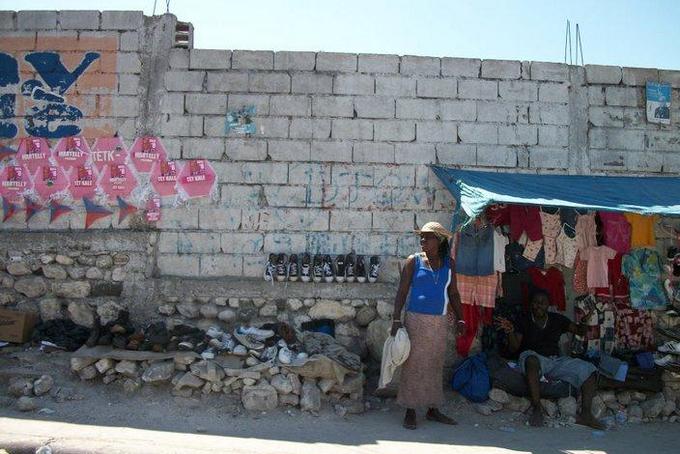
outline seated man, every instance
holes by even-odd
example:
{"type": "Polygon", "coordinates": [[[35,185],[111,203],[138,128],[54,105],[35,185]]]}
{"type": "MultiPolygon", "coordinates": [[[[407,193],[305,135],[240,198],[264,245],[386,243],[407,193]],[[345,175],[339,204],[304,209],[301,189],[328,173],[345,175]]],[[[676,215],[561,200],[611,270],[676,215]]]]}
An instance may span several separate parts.
{"type": "MultiPolygon", "coordinates": [[[[521,352],[519,356],[519,365],[526,378],[532,407],[529,423],[533,426],[541,426],[544,422],[543,410],[540,401],[540,379],[542,375],[552,379],[566,381],[581,391],[582,399],[582,408],[577,423],[600,429],[604,427],[592,414],[591,406],[597,387],[597,368],[591,363],[575,358],[560,356],[558,343],[561,335],[566,332],[582,335],[586,333],[587,327],[583,324],[575,324],[563,315],[548,312],[549,298],[547,293],[540,291],[531,296],[530,313],[520,319],[517,327],[506,318],[496,317],[496,324],[508,334],[509,349],[513,352],[521,352]]],[[[591,313],[584,317],[584,321],[589,320],[591,313]]]]}

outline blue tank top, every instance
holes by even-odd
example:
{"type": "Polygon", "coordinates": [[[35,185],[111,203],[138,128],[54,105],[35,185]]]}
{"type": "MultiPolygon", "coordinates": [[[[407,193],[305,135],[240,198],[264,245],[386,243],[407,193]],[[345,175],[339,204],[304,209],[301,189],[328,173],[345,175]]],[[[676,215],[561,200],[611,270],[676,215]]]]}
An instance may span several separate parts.
{"type": "Polygon", "coordinates": [[[445,257],[443,265],[438,269],[433,271],[430,267],[425,265],[422,256],[416,253],[410,292],[410,296],[407,310],[412,312],[433,315],[445,315],[449,301],[447,289],[451,281],[451,270],[449,257],[445,257]]]}

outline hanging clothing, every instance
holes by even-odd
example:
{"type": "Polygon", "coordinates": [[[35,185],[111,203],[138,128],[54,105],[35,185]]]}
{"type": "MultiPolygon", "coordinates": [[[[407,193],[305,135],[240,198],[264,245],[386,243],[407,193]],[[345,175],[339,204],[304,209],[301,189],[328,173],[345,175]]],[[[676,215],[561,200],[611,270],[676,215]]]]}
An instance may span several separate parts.
{"type": "Polygon", "coordinates": [[[542,250],[545,253],[543,250],[543,245],[544,239],[540,239],[535,241],[529,240],[526,244],[522,253],[523,257],[532,262],[536,261],[539,254],[542,250]]]}
{"type": "Polygon", "coordinates": [[[548,292],[551,306],[555,306],[559,311],[566,311],[566,306],[565,285],[563,276],[561,271],[554,267],[544,270],[533,267],[527,271],[534,286],[547,292],[548,292]]]}
{"type": "Polygon", "coordinates": [[[615,300],[614,304],[616,323],[615,335],[616,341],[616,350],[624,352],[635,352],[641,350],[649,350],[654,348],[654,336],[653,321],[649,311],[639,310],[632,308],[628,299],[623,298],[615,300]]]}
{"type": "Polygon", "coordinates": [[[631,227],[627,219],[622,213],[614,212],[600,211],[598,214],[602,223],[604,236],[604,244],[610,247],[620,253],[625,254],[630,250],[631,236],[631,227]]]}
{"type": "Polygon", "coordinates": [[[576,239],[566,234],[564,227],[560,232],[556,240],[556,252],[557,250],[556,262],[568,268],[573,268],[578,248],[576,239]]]}
{"type": "Polygon", "coordinates": [[[528,273],[524,271],[512,273],[507,272],[502,274],[503,299],[509,304],[524,305],[526,290],[532,281],[528,273]]]}
{"type": "Polygon", "coordinates": [[[567,235],[571,238],[575,238],[576,233],[575,228],[577,222],[578,212],[576,209],[564,207],[560,209],[560,214],[561,222],[564,226],[563,229],[567,235]]]}
{"type": "Polygon", "coordinates": [[[509,239],[501,232],[500,228],[496,228],[493,233],[494,257],[494,271],[503,273],[506,271],[505,250],[506,247],[509,243],[509,239]]]}
{"type": "Polygon", "coordinates": [[[467,304],[461,304],[462,311],[466,326],[465,334],[457,337],[456,340],[456,350],[458,354],[463,357],[467,357],[467,356],[481,325],[490,325],[493,320],[493,309],[490,307],[484,307],[467,304]]]}
{"type": "Polygon", "coordinates": [[[457,273],[456,278],[458,291],[461,299],[461,303],[471,305],[476,305],[493,308],[495,305],[495,301],[498,284],[498,275],[494,273],[486,276],[469,276],[457,273]]]}
{"type": "Polygon", "coordinates": [[[423,314],[436,315],[441,315],[445,314],[449,303],[448,288],[451,282],[451,270],[449,256],[445,257],[443,262],[437,270],[433,270],[430,266],[425,264],[424,257],[424,253],[415,254],[415,260],[407,311],[423,314]]]}
{"type": "Polygon", "coordinates": [[[460,231],[458,243],[456,250],[456,272],[462,274],[470,276],[486,276],[494,273],[494,228],[489,224],[479,227],[473,223],[466,226],[460,231]]]}
{"type": "Polygon", "coordinates": [[[587,262],[587,285],[589,288],[608,287],[609,283],[608,274],[608,261],[616,257],[616,251],[606,246],[592,246],[581,252],[580,257],[587,262]]]}
{"type": "Polygon", "coordinates": [[[596,296],[601,296],[605,297],[610,296],[610,286],[611,288],[611,296],[618,299],[624,298],[628,301],[629,297],[629,284],[627,279],[621,271],[623,254],[617,253],[615,257],[607,262],[608,270],[608,286],[595,288],[594,292],[596,296]]]}
{"type": "Polygon", "coordinates": [[[648,247],[654,247],[656,244],[655,225],[658,220],[658,216],[645,216],[633,213],[625,213],[624,215],[630,224],[631,228],[631,248],[648,247]]]}
{"type": "Polygon", "coordinates": [[[586,250],[588,247],[597,245],[596,234],[596,230],[595,213],[589,213],[587,214],[579,215],[575,226],[577,246],[580,252],[586,250]]]}
{"type": "MultiPolygon", "coordinates": [[[[481,339],[483,351],[494,351],[504,358],[516,358],[518,353],[510,351],[509,346],[508,336],[503,330],[496,326],[490,324],[484,326],[481,339]]],[[[523,313],[523,307],[520,301],[515,302],[504,297],[498,299],[495,307],[493,311],[493,318],[498,317],[506,318],[514,324],[518,322],[523,313]]]]}
{"type": "Polygon", "coordinates": [[[657,309],[664,308],[667,304],[667,297],[662,284],[662,263],[660,255],[656,250],[647,248],[640,248],[632,250],[622,258],[622,270],[624,275],[628,278],[630,290],[630,298],[632,307],[638,309],[657,309]]]}
{"type": "Polygon", "coordinates": [[[525,258],[523,254],[525,248],[516,242],[513,242],[506,247],[506,253],[510,260],[512,270],[517,271],[524,271],[533,266],[543,268],[545,265],[545,257],[542,247],[541,249],[536,257],[535,261],[531,261],[525,258]]]}
{"type": "Polygon", "coordinates": [[[557,263],[557,249],[556,240],[562,229],[562,225],[559,211],[553,214],[547,213],[543,211],[540,211],[540,215],[542,228],[542,232],[544,239],[545,257],[546,265],[549,265],[557,263]]]}
{"type": "Polygon", "coordinates": [[[580,295],[587,294],[589,290],[587,283],[587,261],[581,260],[580,256],[580,252],[578,252],[575,259],[574,266],[574,273],[572,279],[572,286],[576,295],[580,295]]]}
{"type": "Polygon", "coordinates": [[[540,216],[540,211],[538,207],[517,205],[510,205],[510,238],[515,241],[519,239],[523,232],[526,232],[530,240],[534,241],[542,239],[541,221],[540,216]]]}
{"type": "Polygon", "coordinates": [[[488,206],[485,212],[486,219],[490,222],[495,226],[501,226],[510,224],[510,209],[508,205],[504,204],[497,204],[488,206]]]}
{"type": "Polygon", "coordinates": [[[580,353],[584,352],[591,353],[595,353],[604,352],[609,354],[613,351],[615,344],[615,313],[613,305],[608,298],[598,297],[589,295],[575,300],[575,315],[576,323],[581,323],[588,312],[594,307],[595,310],[586,322],[588,328],[586,334],[582,336],[575,335],[575,343],[574,353],[580,353]],[[576,345],[580,342],[584,344],[581,346],[576,345]]]}

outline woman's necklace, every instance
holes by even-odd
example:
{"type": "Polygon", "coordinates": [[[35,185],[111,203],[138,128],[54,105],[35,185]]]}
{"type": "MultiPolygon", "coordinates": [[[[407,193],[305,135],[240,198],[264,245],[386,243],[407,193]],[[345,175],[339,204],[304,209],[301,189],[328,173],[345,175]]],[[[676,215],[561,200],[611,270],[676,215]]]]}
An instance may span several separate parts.
{"type": "Polygon", "coordinates": [[[533,315],[533,314],[531,315],[532,321],[532,322],[542,330],[546,328],[548,320],[548,319],[547,315],[546,318],[544,322],[543,321],[543,326],[540,326],[537,322],[533,315]]]}
{"type": "Polygon", "coordinates": [[[432,278],[435,285],[435,286],[438,285],[439,277],[440,277],[441,265],[438,267],[436,271],[432,265],[432,262],[431,262],[428,257],[428,263],[430,270],[432,274],[432,278]]]}

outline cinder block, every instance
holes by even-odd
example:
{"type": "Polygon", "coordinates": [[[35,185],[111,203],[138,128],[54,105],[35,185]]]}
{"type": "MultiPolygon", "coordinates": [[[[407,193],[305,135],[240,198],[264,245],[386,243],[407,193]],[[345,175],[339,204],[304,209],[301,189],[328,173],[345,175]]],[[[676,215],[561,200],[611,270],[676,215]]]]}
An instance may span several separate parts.
{"type": "Polygon", "coordinates": [[[232,208],[220,207],[216,208],[210,207],[199,207],[199,228],[205,230],[218,230],[222,231],[227,230],[236,230],[239,228],[241,221],[241,208],[232,208]]]}
{"type": "Polygon", "coordinates": [[[605,170],[622,171],[626,169],[625,160],[625,152],[618,150],[589,150],[590,165],[591,169],[598,170],[605,170]]]}
{"type": "Polygon", "coordinates": [[[400,73],[406,75],[440,76],[441,71],[441,64],[440,59],[435,57],[413,56],[403,56],[401,60],[400,73]]]}
{"type": "Polygon", "coordinates": [[[357,187],[350,187],[350,203],[349,207],[352,209],[365,210],[382,210],[391,209],[391,189],[389,188],[365,187],[359,186],[357,187]]]}
{"type": "Polygon", "coordinates": [[[285,141],[279,140],[270,140],[268,143],[268,154],[273,161],[309,161],[311,154],[311,147],[310,142],[294,140],[289,140],[285,141]]]}
{"type": "Polygon", "coordinates": [[[455,98],[457,95],[457,83],[456,79],[417,79],[417,96],[424,98],[455,98]]]}
{"type": "Polygon", "coordinates": [[[359,54],[358,59],[358,71],[362,73],[379,73],[384,74],[399,73],[399,56],[395,55],[375,54],[359,54]]]}
{"type": "Polygon", "coordinates": [[[476,145],[455,144],[443,143],[436,145],[436,152],[437,160],[440,164],[449,165],[453,165],[474,166],[476,163],[476,145]]]}
{"type": "Polygon", "coordinates": [[[394,145],[386,143],[366,142],[355,142],[353,150],[353,162],[362,163],[394,163],[395,156],[394,145]]]}
{"type": "Polygon", "coordinates": [[[499,146],[479,145],[477,148],[477,166],[494,167],[518,167],[518,160],[517,151],[514,147],[504,146],[499,146]]]}
{"type": "Polygon", "coordinates": [[[112,99],[112,115],[115,117],[137,117],[139,110],[139,105],[140,99],[136,96],[114,96],[112,99]]]}
{"type": "MultiPolygon", "coordinates": [[[[243,256],[227,254],[218,254],[214,255],[202,254],[200,257],[200,268],[201,276],[210,277],[237,276],[242,276],[244,273],[244,259],[248,256],[243,256]]],[[[262,276],[262,269],[260,266],[260,274],[257,276],[262,276]]]]}
{"type": "Polygon", "coordinates": [[[320,163],[296,163],[294,162],[289,164],[289,176],[291,184],[321,185],[326,184],[330,184],[331,180],[331,165],[320,163]]]}
{"type": "Polygon", "coordinates": [[[203,94],[192,93],[185,95],[185,101],[186,111],[191,114],[226,114],[227,102],[227,95],[219,94],[203,94]]]}
{"type": "Polygon", "coordinates": [[[138,95],[139,85],[139,75],[131,74],[120,74],[118,78],[119,82],[118,93],[122,95],[138,95]]]}
{"type": "Polygon", "coordinates": [[[16,24],[16,13],[13,11],[0,11],[0,30],[16,30],[17,25],[16,24]]]}
{"type": "Polygon", "coordinates": [[[415,121],[384,120],[384,121],[379,120],[374,122],[374,141],[381,141],[409,142],[415,140],[415,121]]]}
{"type": "Polygon", "coordinates": [[[229,134],[226,128],[226,118],[221,116],[205,116],[204,119],[204,134],[209,137],[225,137],[229,134]]]}
{"type": "Polygon", "coordinates": [[[101,30],[140,30],[143,26],[143,11],[103,11],[101,14],[101,30]]]}
{"type": "MultiPolygon", "coordinates": [[[[680,144],[676,133],[668,131],[648,131],[646,134],[647,141],[646,148],[653,151],[671,151],[676,152],[680,151],[680,144]]],[[[635,145],[625,149],[640,150],[639,146],[639,136],[634,134],[636,131],[639,135],[643,135],[643,131],[625,130],[619,130],[623,136],[622,140],[626,139],[627,135],[635,145]]],[[[616,134],[615,130],[611,130],[607,133],[616,134]]],[[[616,142],[608,140],[608,144],[611,142],[613,146],[616,142]]]]}
{"type": "Polygon", "coordinates": [[[161,219],[156,226],[161,229],[171,229],[175,230],[182,229],[198,229],[198,206],[187,206],[185,207],[173,208],[171,207],[163,209],[163,213],[161,219]]]}
{"type": "Polygon", "coordinates": [[[373,77],[368,75],[352,74],[354,75],[343,74],[335,76],[333,84],[333,93],[337,94],[356,95],[372,95],[375,91],[375,82],[373,77]]]}
{"type": "Polygon", "coordinates": [[[340,119],[338,120],[332,120],[331,138],[336,139],[373,140],[373,123],[369,120],[340,119]]]}
{"type": "Polygon", "coordinates": [[[603,149],[607,147],[607,143],[606,130],[601,128],[590,128],[588,132],[588,136],[589,146],[592,149],[603,149]]]}
{"type": "Polygon", "coordinates": [[[376,94],[380,95],[410,97],[415,97],[416,93],[416,80],[408,77],[391,77],[376,77],[376,94]]]}
{"type": "Polygon", "coordinates": [[[405,212],[383,212],[377,211],[372,213],[373,217],[372,231],[377,232],[412,232],[414,227],[415,217],[413,213],[409,211],[405,212]]]}
{"type": "Polygon", "coordinates": [[[474,121],[477,119],[477,106],[475,101],[442,100],[440,103],[440,118],[443,120],[474,121]]]}
{"type": "Polygon", "coordinates": [[[241,69],[247,70],[251,69],[258,70],[270,70],[274,69],[273,64],[274,56],[273,58],[274,53],[270,51],[258,51],[236,50],[232,54],[232,68],[236,70],[241,69]]]}
{"type": "Polygon", "coordinates": [[[250,73],[249,78],[249,92],[276,93],[290,93],[291,89],[291,79],[289,75],[284,73],[250,73]]]}
{"type": "Polygon", "coordinates": [[[292,75],[292,93],[315,94],[328,94],[332,93],[333,80],[331,75],[312,73],[297,73],[292,75]]]}
{"type": "Polygon", "coordinates": [[[458,81],[458,96],[462,99],[475,99],[496,100],[498,96],[498,82],[494,81],[482,80],[467,79],[458,81]]]}
{"type": "Polygon", "coordinates": [[[139,46],[140,40],[138,32],[134,32],[130,31],[121,33],[120,38],[120,43],[119,47],[121,51],[136,52],[139,50],[139,46]]]}
{"type": "Polygon", "coordinates": [[[567,64],[539,62],[532,62],[530,67],[531,77],[532,80],[544,81],[567,82],[569,81],[569,68],[567,64]]]}
{"type": "Polygon", "coordinates": [[[200,275],[199,268],[199,255],[195,254],[188,255],[166,254],[158,254],[157,264],[159,273],[163,276],[196,277],[200,275]]]}
{"type": "Polygon", "coordinates": [[[262,252],[264,244],[264,235],[259,233],[229,233],[221,233],[221,248],[224,253],[237,254],[254,254],[262,252]]]}
{"type": "Polygon", "coordinates": [[[626,87],[610,86],[605,88],[605,94],[606,104],[609,106],[617,106],[636,107],[639,105],[643,105],[644,97],[642,90],[632,87],[626,87]]]}
{"type": "Polygon", "coordinates": [[[289,119],[284,117],[267,117],[265,118],[255,118],[254,121],[257,126],[257,131],[254,137],[263,138],[288,138],[289,123],[289,119]]]}
{"type": "Polygon", "coordinates": [[[603,84],[618,85],[622,79],[622,68],[614,66],[592,65],[585,65],[585,70],[586,82],[590,84],[603,84]]]}
{"type": "Polygon", "coordinates": [[[311,161],[324,162],[352,162],[352,143],[348,141],[328,142],[313,141],[311,145],[311,161]]]}
{"type": "Polygon", "coordinates": [[[168,158],[170,160],[176,160],[181,159],[181,140],[178,138],[164,138],[163,143],[167,152],[168,158]]]}
{"type": "Polygon", "coordinates": [[[555,104],[532,103],[529,108],[530,123],[536,124],[569,125],[569,109],[567,105],[555,104]]]}
{"type": "Polygon", "coordinates": [[[588,89],[588,101],[589,105],[605,105],[605,87],[599,86],[589,86],[588,89]]]}
{"type": "Polygon", "coordinates": [[[227,100],[227,109],[230,111],[238,110],[245,107],[254,106],[257,116],[269,115],[269,103],[270,97],[267,95],[256,95],[252,94],[248,95],[230,94],[227,100]]]}
{"type": "Polygon", "coordinates": [[[353,101],[352,97],[328,96],[314,96],[312,99],[312,115],[316,117],[354,117],[353,101]]]}
{"type": "Polygon", "coordinates": [[[284,184],[288,182],[288,168],[287,164],[279,163],[268,163],[270,162],[258,163],[250,162],[248,163],[244,163],[242,168],[243,176],[243,181],[246,183],[284,184]]]}
{"type": "Polygon", "coordinates": [[[481,122],[519,123],[528,123],[529,117],[528,105],[524,104],[519,104],[507,102],[481,101],[477,101],[477,120],[481,122]]]}
{"type": "Polygon", "coordinates": [[[239,92],[248,92],[248,73],[230,72],[207,72],[207,92],[226,92],[230,93],[239,92]]]}
{"type": "Polygon", "coordinates": [[[358,118],[381,118],[385,119],[394,118],[395,114],[395,99],[393,98],[377,96],[368,96],[364,97],[356,97],[354,100],[354,108],[358,118]]]}
{"type": "Polygon", "coordinates": [[[57,23],[57,11],[18,11],[17,16],[17,30],[41,30],[56,29],[57,23]]]}
{"type": "Polygon", "coordinates": [[[499,95],[503,100],[510,101],[536,101],[538,98],[538,83],[530,81],[499,81],[499,95]]]}
{"type": "Polygon", "coordinates": [[[316,54],[313,52],[298,52],[280,51],[275,53],[274,58],[274,70],[284,70],[313,71],[315,67],[316,54]]]}
{"type": "Polygon", "coordinates": [[[434,193],[433,189],[415,188],[402,188],[398,189],[393,189],[391,194],[392,202],[392,206],[394,210],[406,210],[429,209],[433,209],[434,193]]]}
{"type": "Polygon", "coordinates": [[[83,10],[76,10],[72,11],[59,11],[58,16],[59,28],[62,30],[98,30],[100,25],[100,15],[99,11],[83,10]]]}
{"type": "Polygon", "coordinates": [[[226,207],[241,208],[244,210],[248,207],[260,207],[263,201],[262,196],[263,196],[261,186],[255,185],[222,184],[224,185],[220,185],[220,203],[226,207]]]}
{"type": "Polygon", "coordinates": [[[544,102],[554,102],[565,103],[569,102],[569,90],[568,84],[564,83],[554,84],[556,83],[541,83],[539,86],[539,93],[538,97],[539,101],[544,102]]]}
{"type": "Polygon", "coordinates": [[[364,235],[364,234],[355,236],[353,240],[353,249],[365,255],[393,256],[396,254],[396,250],[398,234],[388,233],[372,233],[364,235]]]}
{"type": "Polygon", "coordinates": [[[317,254],[329,254],[333,255],[340,254],[344,254],[348,251],[352,250],[352,235],[348,233],[324,232],[315,232],[307,235],[307,249],[310,253],[317,254]]]}
{"type": "Polygon", "coordinates": [[[171,69],[189,69],[189,49],[174,48],[170,50],[169,61],[169,65],[171,69]]]}
{"type": "Polygon", "coordinates": [[[395,145],[395,162],[398,164],[428,164],[436,162],[436,153],[434,144],[426,144],[400,143],[395,145]]]}
{"type": "Polygon", "coordinates": [[[538,126],[538,145],[546,147],[567,147],[569,144],[569,127],[553,126],[538,126]]]}
{"type": "Polygon", "coordinates": [[[203,117],[199,116],[193,116],[167,115],[165,121],[161,123],[161,134],[169,136],[185,136],[194,137],[203,135],[203,117]]]}
{"type": "Polygon", "coordinates": [[[225,153],[232,161],[264,161],[267,156],[267,142],[263,140],[255,140],[251,138],[246,139],[237,138],[233,139],[227,139],[225,142],[225,153]]]}
{"type": "Polygon", "coordinates": [[[264,196],[267,206],[280,208],[284,207],[297,208],[302,208],[308,206],[320,206],[321,200],[321,190],[318,191],[317,200],[312,199],[312,188],[304,186],[278,185],[264,185],[264,196]]]}
{"type": "Polygon", "coordinates": [[[441,58],[441,72],[442,76],[471,77],[479,77],[480,75],[481,59],[455,58],[447,58],[441,58]]]}
{"type": "Polygon", "coordinates": [[[311,138],[318,139],[326,139],[330,138],[331,124],[331,120],[325,119],[292,118],[290,126],[290,138],[295,139],[307,139],[311,138]]]}
{"type": "Polygon", "coordinates": [[[177,232],[160,232],[158,240],[158,253],[172,253],[177,254],[178,250],[178,246],[177,244],[178,240],[178,236],[177,232]]]}
{"type": "Polygon", "coordinates": [[[650,68],[632,68],[624,67],[622,70],[622,80],[625,85],[634,86],[645,86],[647,81],[659,81],[659,70],[650,68]]]}
{"type": "Polygon", "coordinates": [[[521,64],[519,61],[501,60],[483,60],[481,64],[481,77],[485,78],[506,79],[519,79],[521,75],[521,64]]]}
{"type": "Polygon", "coordinates": [[[194,232],[179,232],[177,245],[180,254],[195,254],[214,253],[221,252],[220,241],[220,233],[194,232]]]}
{"type": "Polygon", "coordinates": [[[564,148],[529,147],[529,166],[532,168],[557,169],[564,169],[568,167],[568,149],[564,148]]]}
{"type": "Polygon", "coordinates": [[[416,124],[416,140],[419,142],[457,142],[457,124],[452,122],[432,121],[423,121],[416,124]]]}
{"type": "Polygon", "coordinates": [[[406,187],[414,187],[415,169],[416,169],[416,165],[405,165],[377,166],[374,171],[374,183],[375,187],[397,187],[401,188],[406,187]]]}
{"type": "Polygon", "coordinates": [[[659,79],[663,82],[670,83],[673,88],[680,88],[680,71],[668,70],[659,70],[659,79]]]}
{"type": "Polygon", "coordinates": [[[211,49],[191,49],[189,52],[189,69],[195,69],[218,70],[220,69],[227,70],[231,68],[231,51],[227,50],[211,49]]]}
{"type": "MultiPolygon", "coordinates": [[[[609,149],[630,150],[637,150],[639,151],[644,150],[645,135],[644,131],[638,130],[612,129],[606,129],[607,142],[607,146],[609,149]]],[[[680,146],[675,145],[674,149],[677,151],[680,150],[680,146]]],[[[650,149],[653,149],[650,145],[650,149]]]]}
{"type": "Polygon", "coordinates": [[[242,171],[243,163],[227,162],[213,162],[212,165],[215,171],[217,178],[220,183],[243,183],[243,175],[242,171]]]}
{"type": "Polygon", "coordinates": [[[224,140],[217,138],[187,138],[182,140],[183,159],[198,159],[200,158],[212,160],[221,160],[225,150],[224,140]]]}
{"type": "Polygon", "coordinates": [[[440,112],[439,103],[437,100],[423,99],[396,99],[396,117],[404,119],[436,119],[440,112]]]}
{"type": "Polygon", "coordinates": [[[372,226],[372,218],[371,213],[367,213],[362,211],[340,210],[333,210],[330,215],[330,230],[335,232],[340,231],[354,232],[357,231],[370,231],[372,226]]]}
{"type": "Polygon", "coordinates": [[[296,116],[307,117],[311,116],[311,99],[309,96],[301,95],[283,95],[281,96],[272,96],[270,99],[270,114],[276,116],[296,116]]]}
{"type": "Polygon", "coordinates": [[[165,85],[168,91],[201,91],[203,87],[203,82],[205,78],[205,72],[201,71],[169,71],[165,73],[165,85]]]}
{"type": "Polygon", "coordinates": [[[316,71],[341,72],[357,72],[357,55],[348,53],[319,52],[316,57],[316,71]]]}
{"type": "Polygon", "coordinates": [[[295,232],[314,231],[327,231],[329,226],[329,210],[315,209],[281,208],[283,209],[271,209],[272,213],[268,226],[270,230],[275,230],[295,232]]]}
{"type": "Polygon", "coordinates": [[[537,127],[534,125],[498,125],[498,140],[499,144],[510,145],[536,145],[538,142],[538,138],[537,127]]]}
{"type": "Polygon", "coordinates": [[[665,169],[664,165],[665,165],[664,159],[671,154],[665,153],[654,153],[646,151],[647,152],[635,152],[627,153],[625,157],[626,167],[628,171],[654,173],[661,172],[665,169]]]}
{"type": "Polygon", "coordinates": [[[332,186],[374,186],[374,180],[373,178],[375,166],[371,165],[351,164],[334,164],[332,167],[332,186]]]}
{"type": "Polygon", "coordinates": [[[461,123],[458,128],[458,136],[461,142],[466,143],[491,144],[498,144],[498,126],[494,124],[474,123],[461,123]]]}
{"type": "Polygon", "coordinates": [[[292,252],[296,252],[300,253],[306,250],[306,235],[302,233],[267,233],[264,237],[264,251],[277,253],[282,252],[288,253],[292,252]]]}

